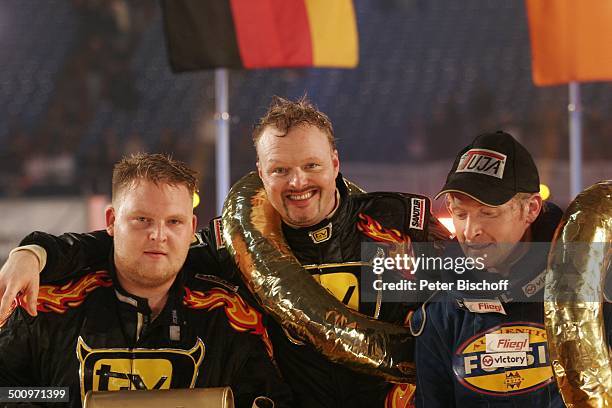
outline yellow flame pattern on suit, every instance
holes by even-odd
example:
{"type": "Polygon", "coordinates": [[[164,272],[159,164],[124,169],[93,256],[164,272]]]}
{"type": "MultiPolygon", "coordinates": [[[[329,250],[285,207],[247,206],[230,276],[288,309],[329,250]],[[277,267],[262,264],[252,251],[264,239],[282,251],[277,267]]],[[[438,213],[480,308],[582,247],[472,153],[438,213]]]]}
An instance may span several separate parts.
{"type": "Polygon", "coordinates": [[[410,242],[410,238],[396,229],[389,229],[385,228],[377,221],[365,214],[361,213],[359,215],[359,220],[357,227],[362,233],[378,242],[398,243],[401,242],[410,242]]]}
{"type": "Polygon", "coordinates": [[[40,286],[37,304],[37,311],[44,312],[64,313],[70,308],[80,306],[84,301],[87,295],[99,287],[108,287],[112,285],[112,280],[107,271],[99,271],[88,275],[78,280],[72,281],[62,286],[44,285],[40,286]]]}
{"type": "Polygon", "coordinates": [[[227,291],[221,288],[217,288],[204,292],[185,288],[186,292],[183,301],[186,306],[193,309],[213,310],[218,308],[223,307],[231,327],[240,332],[248,332],[252,334],[259,335],[264,343],[267,352],[272,359],[273,355],[273,349],[266,329],[263,323],[261,313],[250,306],[238,295],[227,291]]]}

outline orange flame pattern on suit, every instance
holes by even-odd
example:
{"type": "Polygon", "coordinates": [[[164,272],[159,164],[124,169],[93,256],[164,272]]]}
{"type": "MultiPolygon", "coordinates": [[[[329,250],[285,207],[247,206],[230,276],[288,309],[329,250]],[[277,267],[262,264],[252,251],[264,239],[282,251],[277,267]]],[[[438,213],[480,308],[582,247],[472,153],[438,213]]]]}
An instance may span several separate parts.
{"type": "Polygon", "coordinates": [[[231,327],[240,332],[248,332],[252,334],[259,335],[264,343],[268,355],[273,358],[273,349],[266,328],[264,327],[261,314],[256,310],[250,306],[238,295],[227,291],[221,288],[217,288],[204,292],[193,290],[185,287],[186,294],[183,299],[183,303],[189,308],[196,309],[213,310],[223,306],[231,327]]]}
{"type": "Polygon", "coordinates": [[[390,391],[387,395],[385,402],[385,408],[415,408],[414,397],[416,389],[415,385],[411,384],[396,384],[390,391]]]}
{"type": "MultiPolygon", "coordinates": [[[[410,246],[411,241],[410,237],[395,229],[388,229],[384,227],[377,221],[365,214],[360,212],[357,227],[363,234],[376,241],[403,245],[409,248],[402,248],[412,254],[412,250],[410,246]]],[[[414,408],[414,396],[416,388],[413,384],[402,383],[394,385],[387,395],[385,402],[385,408],[414,408]]],[[[390,255],[394,254],[397,251],[391,250],[390,255]]]]}
{"type": "Polygon", "coordinates": [[[388,229],[384,227],[377,221],[365,214],[359,213],[358,215],[359,219],[357,226],[358,230],[362,232],[363,234],[376,241],[381,242],[396,243],[407,242],[411,242],[410,237],[409,237],[396,229],[388,229]]]}
{"type": "Polygon", "coordinates": [[[112,280],[107,271],[99,271],[94,273],[89,274],[78,280],[70,282],[62,286],[44,285],[40,286],[37,304],[37,310],[40,312],[51,312],[63,314],[70,308],[80,306],[83,302],[88,294],[100,287],[108,287],[112,285],[112,280]]]}

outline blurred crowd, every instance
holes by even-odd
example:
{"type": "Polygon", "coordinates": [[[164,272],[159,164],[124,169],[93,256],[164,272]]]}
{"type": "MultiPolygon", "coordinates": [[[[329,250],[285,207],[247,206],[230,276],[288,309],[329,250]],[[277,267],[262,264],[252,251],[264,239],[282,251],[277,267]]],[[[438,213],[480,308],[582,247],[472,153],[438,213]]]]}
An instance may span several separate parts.
{"type": "Polygon", "coordinates": [[[29,195],[58,195],[88,193],[107,193],[111,183],[107,179],[113,163],[125,153],[163,147],[170,150],[180,152],[180,146],[173,146],[172,130],[164,130],[157,146],[144,142],[142,136],[137,134],[119,135],[111,128],[104,131],[95,144],[82,154],[78,149],[100,103],[109,103],[116,109],[132,111],[138,106],[139,99],[130,62],[142,35],[152,20],[157,10],[155,2],[148,0],[72,0],[72,6],[77,16],[78,25],[73,48],[68,54],[55,80],[55,91],[39,128],[29,132],[18,123],[11,123],[7,146],[0,150],[0,195],[8,196],[29,195]]]}
{"type": "MultiPolygon", "coordinates": [[[[159,3],[151,0],[71,0],[71,7],[77,24],[73,42],[53,80],[52,96],[34,128],[20,119],[9,120],[6,141],[0,150],[0,197],[48,195],[109,194],[112,164],[125,154],[141,151],[172,153],[174,157],[189,163],[202,173],[201,190],[214,191],[211,136],[206,142],[209,149],[204,151],[197,123],[165,124],[151,134],[136,130],[128,130],[110,121],[92,126],[101,108],[124,113],[128,123],[145,103],[154,103],[172,110],[175,106],[156,93],[146,102],[136,85],[142,73],[134,72],[133,64],[147,31],[161,24],[159,3]]],[[[372,79],[375,73],[385,72],[373,57],[367,58],[368,53],[381,47],[369,43],[368,30],[380,28],[361,24],[364,57],[358,70],[332,73],[324,79],[319,71],[297,70],[273,70],[269,72],[233,71],[230,87],[233,114],[232,119],[232,177],[253,169],[254,165],[250,133],[252,123],[246,112],[255,118],[273,93],[294,98],[308,88],[312,98],[334,121],[342,157],[345,162],[384,161],[395,163],[421,163],[453,157],[457,149],[483,130],[504,129],[517,136],[538,159],[568,159],[567,116],[562,98],[567,98],[567,88],[547,89],[560,103],[553,105],[545,98],[536,99],[527,115],[515,106],[500,107],[497,85],[475,79],[468,83],[460,76],[447,85],[449,95],[419,115],[409,113],[396,120],[398,127],[387,127],[394,98],[371,103],[372,87],[380,86],[372,79]],[[325,104],[337,107],[343,103],[348,106],[341,116],[325,104]],[[361,117],[367,117],[373,128],[363,129],[361,117]],[[250,92],[240,92],[239,84],[251,84],[250,92]],[[341,84],[351,80],[351,86],[329,85],[334,78],[341,84]],[[366,93],[360,98],[352,98],[356,88],[366,93]],[[330,87],[329,97],[316,94],[330,87]],[[332,90],[340,86],[341,94],[332,90]]],[[[612,122],[605,106],[584,102],[584,160],[608,160],[612,147],[612,122]]],[[[406,8],[404,0],[389,2],[393,9],[380,11],[382,18],[391,19],[387,12],[426,13],[425,2],[416,2],[418,7],[406,8]]],[[[162,38],[155,40],[155,53],[164,55],[163,70],[168,70],[162,38]]],[[[402,58],[416,58],[409,54],[395,54],[397,69],[403,69],[402,58]]],[[[415,106],[420,104],[412,89],[404,92],[415,106]]],[[[370,15],[372,5],[358,5],[370,15]]],[[[525,82],[527,77],[519,76],[514,80],[525,82]]],[[[211,127],[212,115],[204,125],[211,127]]],[[[600,94],[607,90],[599,85],[600,94]]]]}

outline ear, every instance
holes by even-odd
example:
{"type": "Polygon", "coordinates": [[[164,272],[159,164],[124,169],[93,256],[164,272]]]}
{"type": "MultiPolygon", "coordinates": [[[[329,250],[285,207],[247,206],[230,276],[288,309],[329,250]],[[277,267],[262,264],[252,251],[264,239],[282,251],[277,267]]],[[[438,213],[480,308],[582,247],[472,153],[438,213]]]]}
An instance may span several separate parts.
{"type": "Polygon", "coordinates": [[[539,193],[535,193],[528,199],[527,206],[527,210],[526,221],[530,224],[534,222],[540,213],[543,205],[542,199],[539,193]]]}
{"type": "Polygon", "coordinates": [[[106,229],[106,230],[109,235],[112,236],[114,235],[114,223],[116,218],[115,211],[114,207],[112,205],[108,205],[105,211],[106,229]]]}
{"type": "Polygon", "coordinates": [[[338,176],[339,170],[339,159],[338,152],[335,148],[332,153],[332,163],[335,177],[334,178],[338,176]]]}
{"type": "Polygon", "coordinates": [[[452,216],[451,205],[451,199],[452,199],[448,192],[444,196],[444,204],[448,214],[452,216]]]}
{"type": "Polygon", "coordinates": [[[262,170],[259,160],[258,162],[257,160],[256,165],[260,179],[264,179],[262,177],[262,170]]]}
{"type": "Polygon", "coordinates": [[[197,216],[194,214],[192,218],[192,233],[195,234],[197,227],[197,216]]]}

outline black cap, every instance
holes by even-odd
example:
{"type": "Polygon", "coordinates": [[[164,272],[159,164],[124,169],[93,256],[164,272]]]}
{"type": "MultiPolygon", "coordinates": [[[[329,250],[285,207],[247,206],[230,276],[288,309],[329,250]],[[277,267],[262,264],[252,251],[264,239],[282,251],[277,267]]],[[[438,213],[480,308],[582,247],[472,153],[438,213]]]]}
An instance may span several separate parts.
{"type": "Polygon", "coordinates": [[[532,193],[539,192],[539,175],[533,159],[527,150],[509,134],[501,131],[493,133],[488,133],[477,136],[472,143],[463,149],[458,155],[448,176],[445,184],[441,191],[436,195],[436,199],[445,193],[456,192],[463,193],[488,206],[498,206],[507,202],[519,192],[532,193]]]}

